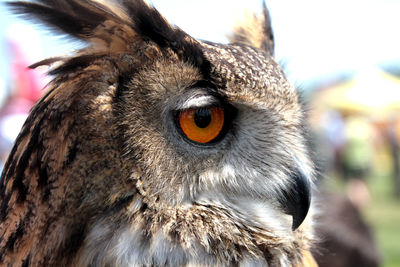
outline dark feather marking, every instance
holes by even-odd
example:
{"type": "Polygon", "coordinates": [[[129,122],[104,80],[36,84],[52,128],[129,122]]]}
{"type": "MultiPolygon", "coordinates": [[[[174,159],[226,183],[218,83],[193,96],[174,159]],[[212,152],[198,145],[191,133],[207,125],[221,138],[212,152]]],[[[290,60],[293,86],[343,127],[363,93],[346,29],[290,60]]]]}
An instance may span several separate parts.
{"type": "MultiPolygon", "coordinates": [[[[50,196],[51,192],[51,185],[54,181],[50,181],[48,173],[48,166],[47,162],[43,162],[43,155],[46,149],[41,138],[37,145],[38,149],[37,154],[37,166],[36,166],[38,173],[38,187],[41,191],[41,198],[43,202],[47,202],[50,196]]],[[[53,131],[57,130],[59,126],[62,122],[62,118],[63,112],[54,111],[47,116],[47,120],[50,124],[53,131]]]]}
{"type": "Polygon", "coordinates": [[[83,243],[84,240],[86,236],[86,230],[87,226],[85,222],[80,223],[82,224],[76,225],[74,229],[72,229],[70,234],[61,247],[59,253],[56,254],[58,255],[64,255],[66,259],[67,258],[72,256],[75,255],[83,243]]]}
{"type": "Polygon", "coordinates": [[[104,213],[109,214],[114,214],[119,211],[126,207],[132,200],[134,196],[134,194],[131,194],[131,195],[124,197],[120,199],[111,205],[111,207],[107,208],[104,212],[104,213]]]}
{"type": "Polygon", "coordinates": [[[31,256],[31,254],[29,254],[26,259],[23,260],[21,267],[26,267],[30,266],[31,256]]]}
{"type": "MultiPolygon", "coordinates": [[[[118,84],[112,100],[113,114],[116,120],[117,130],[122,137],[127,130],[127,126],[121,122],[122,120],[120,119],[123,113],[122,111],[125,109],[125,105],[123,96],[128,89],[131,80],[137,70],[133,69],[131,71],[124,73],[120,74],[118,78],[118,84]]],[[[126,146],[124,138],[118,138],[118,144],[120,151],[124,151],[126,146]]]]}
{"type": "Polygon", "coordinates": [[[136,70],[131,70],[127,72],[120,74],[118,78],[118,85],[115,94],[114,93],[113,104],[116,104],[121,102],[122,96],[126,90],[128,90],[129,85],[132,78],[135,74],[138,71],[136,70]]]}
{"type": "Polygon", "coordinates": [[[53,58],[48,58],[40,61],[29,66],[27,68],[34,69],[41,66],[47,66],[52,64],[56,62],[58,62],[64,60],[64,58],[62,57],[51,57],[53,58]]]}
{"type": "Polygon", "coordinates": [[[148,207],[147,203],[143,203],[143,205],[139,208],[141,209],[139,209],[141,213],[145,212],[148,207]]]}
{"type": "Polygon", "coordinates": [[[60,66],[54,69],[49,72],[50,75],[55,75],[68,73],[76,71],[77,68],[84,68],[89,66],[93,64],[93,60],[94,61],[101,58],[103,59],[107,58],[105,54],[92,54],[88,55],[84,55],[76,57],[74,57],[68,60],[60,66]]]}
{"type": "Polygon", "coordinates": [[[26,225],[29,221],[31,217],[33,214],[33,212],[31,208],[29,208],[28,211],[24,217],[19,222],[19,224],[16,230],[11,235],[8,239],[4,247],[1,248],[0,255],[0,263],[2,259],[2,257],[5,253],[6,250],[9,250],[13,252],[15,248],[15,244],[17,240],[18,240],[24,236],[26,231],[26,225]]]}
{"type": "Polygon", "coordinates": [[[49,198],[51,191],[50,185],[49,182],[49,178],[47,170],[47,166],[44,166],[40,168],[39,173],[38,186],[43,188],[41,194],[41,198],[43,202],[47,202],[47,201],[49,198]]]}
{"type": "Polygon", "coordinates": [[[132,26],[137,33],[143,37],[146,37],[156,43],[160,48],[171,48],[181,59],[190,63],[197,67],[198,67],[205,79],[210,79],[211,64],[209,60],[205,57],[200,45],[183,31],[181,29],[172,27],[155,8],[150,7],[141,0],[135,1],[130,1],[124,0],[123,3],[133,21],[134,21],[132,26]]]}
{"type": "MultiPolygon", "coordinates": [[[[10,205],[8,205],[12,195],[12,192],[7,193],[2,199],[2,201],[0,209],[1,221],[4,222],[6,218],[8,213],[7,213],[9,206],[10,205]]],[[[2,193],[5,193],[3,190],[2,193]]]]}
{"type": "Polygon", "coordinates": [[[36,166],[38,173],[38,181],[37,179],[39,189],[42,189],[47,186],[48,182],[47,164],[43,164],[42,159],[43,159],[43,155],[45,151],[44,147],[43,146],[43,140],[39,140],[37,144],[38,148],[37,155],[37,166],[36,166]]]}
{"type": "Polygon", "coordinates": [[[79,142],[75,142],[71,148],[70,148],[68,152],[66,161],[64,163],[64,167],[68,167],[75,159],[78,151],[78,146],[79,142]]]}
{"type": "Polygon", "coordinates": [[[23,236],[25,232],[25,227],[24,222],[22,219],[19,223],[18,227],[11,235],[8,239],[6,245],[5,244],[5,249],[7,249],[11,251],[14,251],[14,248],[15,242],[23,236]]]}
{"type": "Polygon", "coordinates": [[[15,172],[15,178],[12,187],[12,191],[18,190],[17,203],[21,203],[25,201],[28,190],[26,185],[24,184],[25,172],[34,149],[37,149],[37,145],[39,140],[40,130],[41,124],[43,120],[43,116],[38,124],[34,128],[32,131],[30,140],[25,150],[22,154],[17,164],[15,172]]]}
{"type": "Polygon", "coordinates": [[[59,110],[52,110],[48,115],[48,121],[51,127],[51,130],[56,131],[58,130],[60,125],[62,124],[64,116],[64,112],[60,112],[59,110]]]}
{"type": "MultiPolygon", "coordinates": [[[[120,74],[118,78],[118,85],[116,89],[115,93],[113,97],[113,111],[115,118],[120,118],[121,116],[120,112],[123,108],[122,106],[126,104],[123,101],[123,96],[128,89],[130,85],[132,77],[137,73],[137,69],[132,69],[127,72],[123,73],[120,74]]],[[[121,133],[123,133],[125,129],[121,129],[121,133]]],[[[121,127],[121,122],[117,124],[121,127]]]]}
{"type": "Polygon", "coordinates": [[[212,82],[208,80],[200,80],[198,81],[194,84],[189,88],[206,88],[215,89],[216,91],[217,87],[213,82],[212,82]]]}
{"type": "Polygon", "coordinates": [[[261,251],[263,252],[264,258],[265,258],[267,262],[272,262],[273,257],[271,253],[266,245],[260,245],[258,246],[261,251]]]}

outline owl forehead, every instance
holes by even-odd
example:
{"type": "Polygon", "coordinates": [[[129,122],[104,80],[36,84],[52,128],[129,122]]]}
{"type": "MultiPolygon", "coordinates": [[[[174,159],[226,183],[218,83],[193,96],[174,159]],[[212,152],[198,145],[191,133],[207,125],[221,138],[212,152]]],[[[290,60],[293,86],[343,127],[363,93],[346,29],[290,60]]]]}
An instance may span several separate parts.
{"type": "Polygon", "coordinates": [[[210,60],[212,67],[211,71],[213,77],[224,85],[224,91],[228,96],[232,94],[238,97],[243,96],[251,96],[254,98],[264,99],[267,97],[280,97],[284,96],[288,98],[296,96],[296,93],[293,87],[288,81],[278,63],[268,54],[258,49],[243,45],[228,45],[204,43],[204,54],[210,60]]]}
{"type": "Polygon", "coordinates": [[[268,54],[258,49],[243,45],[228,45],[211,43],[199,42],[199,46],[205,59],[210,62],[210,69],[202,69],[200,64],[194,64],[175,57],[173,53],[166,57],[161,56],[154,60],[148,61],[149,65],[137,77],[136,88],[142,88],[145,83],[151,94],[154,103],[162,103],[182,94],[189,89],[210,86],[222,94],[230,103],[244,104],[252,106],[268,108],[272,110],[280,111],[288,109],[295,109],[294,107],[298,105],[298,98],[293,86],[288,81],[278,63],[268,54]],[[205,79],[208,82],[202,83],[205,79]],[[212,78],[209,82],[207,78],[212,78]],[[204,74],[205,70],[209,73],[204,74]]]}

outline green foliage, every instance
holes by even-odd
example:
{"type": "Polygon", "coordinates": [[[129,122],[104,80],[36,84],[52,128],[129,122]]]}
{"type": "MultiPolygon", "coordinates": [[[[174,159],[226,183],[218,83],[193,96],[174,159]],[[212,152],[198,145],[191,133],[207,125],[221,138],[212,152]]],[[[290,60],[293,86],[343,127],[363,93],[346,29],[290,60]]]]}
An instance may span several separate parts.
{"type": "Polygon", "coordinates": [[[371,191],[372,199],[371,203],[364,211],[364,215],[373,228],[375,237],[381,252],[383,260],[383,267],[400,267],[400,200],[394,198],[393,182],[393,178],[391,174],[381,176],[377,175],[376,178],[370,177],[368,185],[371,191]]]}
{"type": "MultiPolygon", "coordinates": [[[[380,157],[376,163],[377,168],[371,173],[366,181],[371,194],[371,202],[366,206],[362,212],[367,222],[372,228],[373,234],[382,257],[382,267],[400,267],[400,199],[394,198],[394,183],[390,158],[386,157],[380,157]]],[[[327,175],[323,187],[335,192],[345,192],[346,188],[346,184],[337,173],[332,173],[327,175]]]]}

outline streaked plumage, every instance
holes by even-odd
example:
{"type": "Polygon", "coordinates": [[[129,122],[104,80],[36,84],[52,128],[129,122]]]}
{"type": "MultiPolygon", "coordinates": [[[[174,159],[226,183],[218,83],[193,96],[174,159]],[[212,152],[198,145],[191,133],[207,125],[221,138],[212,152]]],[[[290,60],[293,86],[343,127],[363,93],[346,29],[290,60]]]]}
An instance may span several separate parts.
{"type": "Polygon", "coordinates": [[[229,45],[219,44],[196,40],[167,22],[157,11],[140,0],[93,1],[89,0],[39,0],[35,2],[13,2],[8,4],[18,13],[26,14],[64,33],[87,42],[89,46],[70,57],[48,59],[31,66],[54,65],[49,73],[55,76],[45,94],[33,109],[20,134],[5,166],[0,186],[0,262],[5,265],[22,266],[264,266],[294,266],[310,260],[309,252],[312,238],[311,216],[306,216],[309,209],[313,167],[308,158],[303,127],[303,113],[297,94],[273,58],[273,37],[266,8],[257,34],[246,35],[246,27],[240,28],[229,45]],[[183,110],[208,109],[212,107],[223,108],[225,118],[223,130],[213,142],[202,144],[188,140],[177,119],[183,110]]]}

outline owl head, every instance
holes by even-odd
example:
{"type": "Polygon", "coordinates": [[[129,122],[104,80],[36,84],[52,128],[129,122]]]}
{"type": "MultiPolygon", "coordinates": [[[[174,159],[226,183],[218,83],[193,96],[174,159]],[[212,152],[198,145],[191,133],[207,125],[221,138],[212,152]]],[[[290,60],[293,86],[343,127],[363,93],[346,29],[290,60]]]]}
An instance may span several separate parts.
{"type": "Polygon", "coordinates": [[[273,58],[274,44],[269,16],[265,5],[263,16],[251,18],[251,22],[237,27],[228,45],[198,40],[166,21],[157,10],[141,0],[96,1],[92,0],[38,0],[34,2],[11,2],[7,4],[17,13],[23,14],[56,30],[87,43],[86,47],[69,56],[46,59],[30,67],[49,65],[53,79],[42,98],[33,109],[18,138],[3,173],[1,189],[4,244],[0,246],[4,256],[7,251],[20,251],[21,259],[39,263],[58,262],[87,264],[126,263],[123,259],[129,258],[133,262],[179,265],[200,254],[209,263],[232,263],[254,257],[267,259],[284,264],[298,261],[302,251],[309,248],[309,222],[305,219],[309,211],[313,168],[306,148],[303,111],[295,88],[289,83],[280,67],[273,58]],[[33,231],[29,240],[15,235],[20,224],[33,231]],[[175,261],[168,258],[162,248],[171,245],[175,261]],[[32,244],[47,244],[42,255],[32,244]],[[7,247],[8,238],[14,238],[15,247],[7,247]]]}

